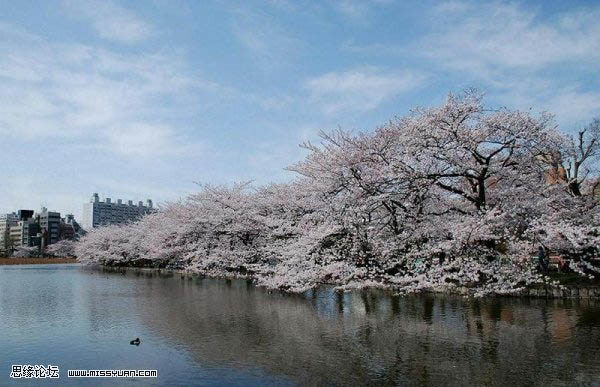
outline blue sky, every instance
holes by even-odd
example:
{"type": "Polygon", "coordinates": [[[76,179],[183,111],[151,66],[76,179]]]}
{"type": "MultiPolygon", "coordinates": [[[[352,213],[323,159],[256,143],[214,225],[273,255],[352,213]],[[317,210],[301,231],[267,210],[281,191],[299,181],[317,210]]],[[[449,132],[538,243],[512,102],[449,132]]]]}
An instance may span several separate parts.
{"type": "Polygon", "coordinates": [[[161,201],[178,199],[198,189],[194,182],[220,183],[253,180],[260,184],[294,178],[284,168],[302,157],[301,142],[317,139],[318,130],[344,129],[364,132],[408,112],[411,107],[441,103],[447,93],[474,86],[485,91],[489,105],[555,113],[557,124],[565,131],[576,129],[600,114],[600,3],[592,1],[531,1],[523,2],[347,0],[331,1],[182,1],[178,0],[114,1],[68,0],[58,1],[0,0],[0,212],[44,206],[77,215],[93,191],[114,198],[161,201]]]}

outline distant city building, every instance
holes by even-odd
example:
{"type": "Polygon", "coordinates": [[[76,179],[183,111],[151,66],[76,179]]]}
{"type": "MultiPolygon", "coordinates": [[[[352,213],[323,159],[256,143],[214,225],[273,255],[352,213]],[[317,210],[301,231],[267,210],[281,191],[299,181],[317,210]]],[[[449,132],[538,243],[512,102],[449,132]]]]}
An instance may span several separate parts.
{"type": "Polygon", "coordinates": [[[568,180],[567,175],[565,169],[562,167],[558,167],[554,168],[549,168],[544,172],[544,176],[546,184],[555,185],[553,184],[566,183],[568,180]]]}
{"type": "Polygon", "coordinates": [[[4,214],[0,214],[0,253],[5,254],[11,250],[12,248],[10,236],[10,231],[11,227],[17,225],[19,218],[17,214],[13,212],[13,213],[4,214]]]}
{"type": "Polygon", "coordinates": [[[76,232],[75,231],[73,226],[69,224],[62,222],[60,224],[60,238],[61,240],[65,239],[69,239],[70,240],[75,239],[76,232]]]}
{"type": "Polygon", "coordinates": [[[52,212],[47,210],[47,208],[43,207],[39,215],[39,224],[41,229],[43,241],[43,247],[58,242],[60,239],[61,221],[61,217],[59,212],[52,212]]]}
{"type": "Polygon", "coordinates": [[[29,247],[34,246],[36,241],[35,238],[40,233],[40,229],[39,225],[33,217],[35,211],[31,210],[18,210],[17,214],[6,214],[11,216],[12,220],[8,228],[8,238],[9,238],[7,246],[11,249],[22,247],[29,247]]]}
{"type": "Polygon", "coordinates": [[[16,213],[0,214],[0,254],[10,256],[13,251],[20,248],[29,247],[36,247],[41,250],[49,245],[57,242],[63,239],[76,239],[85,234],[85,232],[75,220],[73,215],[69,214],[62,220],[59,212],[48,211],[44,206],[38,214],[31,210],[18,210],[16,213]]]}
{"type": "Polygon", "coordinates": [[[31,247],[36,246],[37,238],[39,238],[40,230],[40,225],[32,218],[27,218],[18,221],[16,225],[10,226],[10,234],[11,244],[12,248],[27,247],[31,247]]]}
{"type": "Polygon", "coordinates": [[[83,216],[82,220],[83,226],[87,231],[95,227],[113,224],[123,224],[137,220],[147,214],[155,211],[152,201],[149,198],[146,202],[146,205],[140,200],[136,206],[130,199],[125,205],[120,198],[116,203],[111,201],[111,198],[106,198],[105,201],[100,201],[98,194],[94,192],[89,203],[85,203],[83,207],[83,216]]]}
{"type": "Polygon", "coordinates": [[[34,212],[33,210],[24,210],[22,209],[17,211],[18,219],[21,220],[25,220],[33,218],[34,212]]]}
{"type": "Polygon", "coordinates": [[[74,239],[78,239],[80,236],[85,234],[85,232],[76,220],[72,214],[68,214],[61,220],[60,229],[60,240],[68,239],[70,240],[74,239]]]}

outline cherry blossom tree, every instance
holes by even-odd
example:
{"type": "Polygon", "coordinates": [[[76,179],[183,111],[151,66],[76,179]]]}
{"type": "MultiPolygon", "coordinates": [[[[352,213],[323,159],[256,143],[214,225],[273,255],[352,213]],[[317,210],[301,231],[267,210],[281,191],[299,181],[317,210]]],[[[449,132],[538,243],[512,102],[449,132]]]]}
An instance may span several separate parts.
{"type": "Polygon", "coordinates": [[[581,186],[586,179],[592,172],[596,162],[600,156],[600,119],[596,118],[588,125],[577,132],[576,136],[570,135],[566,137],[564,146],[560,155],[560,169],[565,171],[566,177],[570,191],[577,196],[582,196],[581,186]]]}
{"type": "Polygon", "coordinates": [[[600,209],[592,194],[580,189],[590,161],[598,152],[594,126],[586,128],[575,147],[566,147],[567,138],[557,130],[550,115],[484,107],[480,93],[470,90],[460,95],[450,95],[441,106],[415,109],[410,115],[393,120],[370,132],[354,134],[340,130],[321,134],[321,144],[301,144],[308,152],[305,159],[288,168],[298,174],[294,182],[256,187],[249,183],[220,186],[206,185],[183,201],[168,203],[135,223],[95,229],[75,244],[75,253],[81,261],[106,265],[155,266],[191,271],[209,276],[253,278],[259,285],[299,292],[328,282],[342,289],[367,286],[389,287],[404,292],[425,290],[446,291],[469,289],[472,294],[511,293],[547,279],[537,271],[531,256],[540,245],[569,257],[573,270],[588,277],[596,274],[599,266],[600,209]],[[564,168],[566,179],[548,179],[549,174],[564,168]]]}

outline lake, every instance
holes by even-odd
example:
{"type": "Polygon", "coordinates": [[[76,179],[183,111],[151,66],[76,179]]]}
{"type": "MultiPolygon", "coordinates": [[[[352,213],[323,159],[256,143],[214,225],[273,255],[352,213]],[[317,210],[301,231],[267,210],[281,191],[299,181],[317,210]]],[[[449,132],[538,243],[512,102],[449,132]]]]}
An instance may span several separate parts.
{"type": "Polygon", "coordinates": [[[0,266],[0,384],[29,385],[113,385],[117,384],[181,386],[200,385],[423,385],[581,385],[600,384],[600,302],[593,300],[555,300],[512,298],[465,299],[458,297],[424,295],[399,297],[375,290],[337,293],[328,287],[300,295],[291,295],[255,287],[248,281],[192,278],[149,270],[109,270],[70,265],[0,266]],[[157,369],[159,377],[150,379],[67,378],[67,369],[157,369]],[[61,370],[59,380],[11,380],[9,376],[12,364],[55,365],[61,370]],[[140,346],[129,345],[137,336],[141,339],[140,346]]]}

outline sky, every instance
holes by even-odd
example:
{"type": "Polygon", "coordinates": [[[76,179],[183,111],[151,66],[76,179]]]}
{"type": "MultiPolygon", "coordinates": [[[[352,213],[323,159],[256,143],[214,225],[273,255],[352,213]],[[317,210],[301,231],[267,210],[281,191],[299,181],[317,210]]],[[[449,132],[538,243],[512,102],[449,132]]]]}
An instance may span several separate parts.
{"type": "Polygon", "coordinates": [[[252,180],[257,184],[289,181],[295,176],[284,169],[305,156],[299,144],[306,141],[319,142],[318,132],[339,129],[368,132],[415,107],[441,104],[449,92],[459,93],[466,88],[477,88],[485,93],[488,106],[553,113],[557,124],[565,133],[576,130],[600,115],[600,3],[596,1],[437,1],[347,0],[329,1],[275,0],[256,1],[108,0],[64,0],[60,1],[0,0],[0,212],[44,207],[78,216],[93,192],[113,199],[166,201],[177,200],[199,189],[198,183],[224,184],[252,180]]]}

